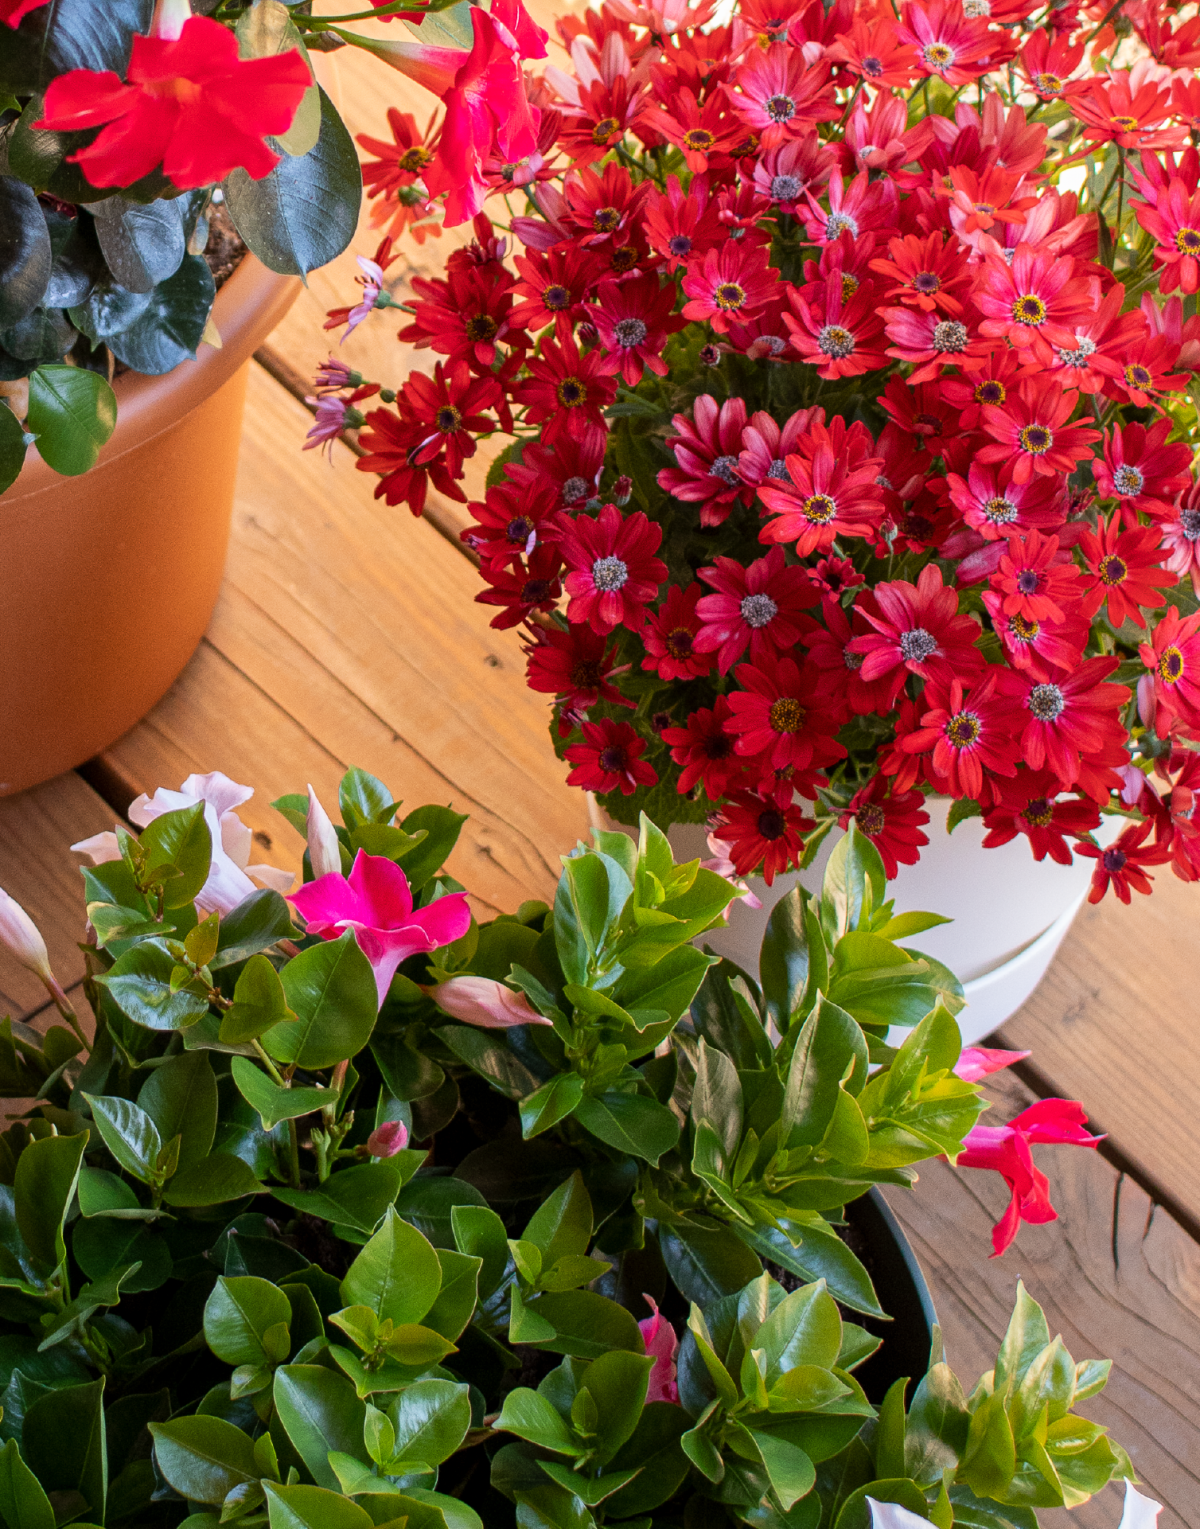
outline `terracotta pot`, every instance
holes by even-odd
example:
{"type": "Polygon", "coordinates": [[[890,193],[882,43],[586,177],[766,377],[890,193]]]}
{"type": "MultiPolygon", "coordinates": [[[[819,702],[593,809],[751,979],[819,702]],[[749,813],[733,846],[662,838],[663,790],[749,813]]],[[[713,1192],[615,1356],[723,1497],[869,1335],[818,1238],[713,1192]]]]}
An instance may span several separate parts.
{"type": "Polygon", "coordinates": [[[5,570],[0,601],[0,795],[11,794],[73,768],[112,743],[149,711],[173,683],[200,641],[216,601],[226,555],[248,365],[253,352],[278,323],[299,291],[299,280],[276,275],[249,255],[217,295],[214,318],[223,346],[201,345],[199,357],[158,378],[129,373],[117,378],[118,424],[93,471],[77,478],[60,477],[31,452],[23,473],[0,501],[0,542],[5,570]]]}

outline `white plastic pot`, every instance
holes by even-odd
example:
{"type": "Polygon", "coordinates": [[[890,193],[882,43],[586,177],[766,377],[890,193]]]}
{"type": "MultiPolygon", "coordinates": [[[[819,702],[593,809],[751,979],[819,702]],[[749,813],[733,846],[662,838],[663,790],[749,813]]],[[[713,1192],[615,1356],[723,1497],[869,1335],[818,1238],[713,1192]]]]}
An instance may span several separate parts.
{"type": "MultiPolygon", "coordinates": [[[[1095,861],[1080,856],[1065,868],[1049,860],[1035,861],[1023,836],[999,848],[983,849],[984,828],[980,818],[967,819],[947,834],[949,799],[931,797],[926,804],[931,820],[925,829],[930,841],[916,866],[902,866],[888,889],[897,910],[938,912],[954,920],[905,942],[947,965],[963,982],[969,1007],[958,1017],[965,1044],[975,1043],[992,1032],[1024,1004],[1039,984],[1086,896],[1095,861]]],[[[702,942],[756,975],[758,953],[771,908],[799,882],[814,893],[819,890],[826,861],[841,833],[835,829],[808,870],[777,877],[770,888],[757,877],[750,881],[763,906],[756,911],[738,899],[732,904],[727,927],[706,933],[702,942]]],[[[703,824],[676,824],[668,832],[677,861],[711,857],[703,824]]],[[[1097,838],[1108,843],[1122,827],[1119,819],[1103,819],[1097,838]]]]}

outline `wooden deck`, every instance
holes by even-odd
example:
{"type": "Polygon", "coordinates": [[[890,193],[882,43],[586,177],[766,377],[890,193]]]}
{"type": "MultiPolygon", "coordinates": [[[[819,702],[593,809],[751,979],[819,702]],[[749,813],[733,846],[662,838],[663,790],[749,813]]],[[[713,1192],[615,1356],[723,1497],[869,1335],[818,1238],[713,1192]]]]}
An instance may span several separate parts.
{"type": "MultiPolygon", "coordinates": [[[[311,784],[328,799],[349,763],[368,767],[410,802],[449,801],[472,817],[450,867],[472,891],[479,910],[508,910],[553,888],[560,854],[587,830],[585,807],[548,745],[545,702],[525,688],[517,636],[490,630],[487,610],[472,603],[478,577],[454,538],[464,507],[436,502],[422,521],[376,502],[348,447],[335,446],[334,465],[299,448],[310,418],[296,395],[330,348],[319,321],[353,291],[354,254],[371,254],[378,239],[365,220],[353,249],[311,281],[252,369],[227,580],[208,634],[173,690],[140,725],[89,766],[0,804],[0,884],[27,907],[44,932],[60,979],[73,984],[81,976],[79,879],[68,844],[111,825],[136,792],[177,784],[191,771],[218,768],[257,789],[245,815],[264,861],[298,868],[301,840],[268,805],[276,795],[311,784]]],[[[1125,910],[1112,899],[1080,916],[1044,985],[995,1043],[1032,1049],[1031,1067],[993,1091],[999,1118],[1008,1118],[1039,1092],[1082,1099],[1107,1140],[1102,1154],[1040,1148],[1061,1220],[1046,1227],[1023,1227],[1016,1248],[1000,1261],[986,1258],[1005,1192],[994,1176],[930,1165],[915,1192],[891,1197],[929,1276],[951,1359],[969,1383],[992,1361],[1021,1274],[1077,1358],[1110,1354],[1117,1362],[1108,1392],[1087,1409],[1129,1447],[1146,1489],[1166,1504],[1159,1529],[1194,1529],[1200,1522],[1200,1009],[1200,896],[1160,869],[1155,896],[1125,910]]],[[[368,60],[342,53],[322,60],[326,81],[353,127],[383,135],[386,104],[428,111],[402,79],[368,60]]],[[[339,353],[374,379],[395,386],[404,358],[388,315],[354,334],[339,353]]],[[[37,983],[0,955],[0,1011],[29,1018],[45,996],[37,983]]],[[[1073,1515],[1045,1514],[1045,1524],[1106,1529],[1120,1520],[1121,1495],[1113,1488],[1073,1515]]],[[[445,258],[445,240],[403,246],[394,286],[445,258]]]]}

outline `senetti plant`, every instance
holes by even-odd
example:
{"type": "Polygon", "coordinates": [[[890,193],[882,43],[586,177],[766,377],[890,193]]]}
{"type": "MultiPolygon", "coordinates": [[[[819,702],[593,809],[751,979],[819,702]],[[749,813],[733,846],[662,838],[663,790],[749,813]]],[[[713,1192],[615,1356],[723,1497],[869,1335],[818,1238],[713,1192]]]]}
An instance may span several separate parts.
{"type": "Polygon", "coordinates": [[[276,0],[202,3],[194,16],[187,0],[0,0],[0,492],[17,479],[31,443],[55,472],[87,472],[115,427],[114,367],[157,376],[194,357],[201,343],[221,343],[211,318],[215,280],[204,256],[214,210],[266,266],[281,273],[306,273],[341,252],[353,233],[362,194],[353,141],[311,71],[304,39],[322,41],[303,13],[276,0]]]}
{"type": "MultiPolygon", "coordinates": [[[[528,632],[528,685],[552,699],[555,743],[584,787],[621,821],[715,821],[740,873],[793,868],[834,823],[858,822],[892,873],[920,855],[929,793],[953,799],[951,823],[981,814],[990,846],[1025,836],[1036,858],[1096,860],[1092,897],[1149,890],[1148,866],[1166,862],[1186,881],[1200,876],[1200,838],[1190,820],[1200,723],[1200,492],[1191,475],[1200,342],[1200,163],[1196,149],[1200,20],[1189,6],[993,3],[743,0],[719,23],[711,6],[611,0],[557,24],[572,65],[526,78],[538,149],[521,159],[496,151],[477,176],[475,242],[450,254],[443,277],[415,280],[401,335],[431,367],[363,413],[377,385],[331,360],[314,440],[362,424],[360,469],[380,475],[378,494],[420,512],[428,490],[462,500],[463,463],[483,437],[507,438],[467,532],[495,624],[528,632]],[[1128,819],[1115,844],[1094,839],[1103,812],[1128,819]]],[[[458,147],[394,113],[395,146],[368,139],[367,181],[390,236],[439,212],[431,175],[458,147]]],[[[351,326],[384,301],[385,241],[362,305],[330,316],[351,326]]]]}
{"type": "Polygon", "coordinates": [[[443,865],[464,820],[444,806],[401,813],[381,782],[353,769],[342,782],[337,828],[311,793],[275,804],[308,837],[304,885],[248,861],[249,834],[235,810],[252,792],[215,773],[133,804],[140,837],[121,829],[85,843],[90,1022],[84,1025],[53,978],[39,934],[15,902],[0,898],[0,939],[45,981],[65,1021],[42,1033],[5,1021],[0,1037],[0,1088],[35,1101],[0,1137],[0,1506],[11,1529],[63,1524],[316,1529],[748,1525],[807,1529],[919,1523],[1034,1529],[1038,1506],[1077,1505],[1131,1468],[1125,1453],[1075,1408],[1104,1387],[1109,1362],[1071,1359],[1023,1287],[995,1368],[968,1394],[940,1355],[864,1389],[855,1371],[920,1335],[886,1319],[897,1290],[874,1282],[852,1245],[854,1202],[877,1185],[911,1185],[918,1162],[938,1154],[1002,1171],[1014,1193],[997,1248],[1026,1220],[1054,1217],[1030,1142],[1090,1143],[1078,1105],[1046,1100],[1005,1127],[981,1128],[978,1079],[1010,1055],[960,1050],[953,975],[896,944],[938,920],[890,912],[879,855],[855,832],[838,846],[820,899],[796,892],[775,911],[764,945],[762,987],[690,943],[720,919],[734,889],[698,864],[674,865],[665,837],[644,817],[638,842],[614,832],[566,856],[556,896],[480,925],[443,865]]]}

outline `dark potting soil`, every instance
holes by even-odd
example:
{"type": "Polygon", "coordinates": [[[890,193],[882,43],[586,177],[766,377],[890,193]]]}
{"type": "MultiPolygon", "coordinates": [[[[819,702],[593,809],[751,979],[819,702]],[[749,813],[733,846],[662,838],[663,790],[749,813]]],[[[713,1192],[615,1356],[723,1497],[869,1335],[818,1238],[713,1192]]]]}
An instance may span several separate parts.
{"type": "Polygon", "coordinates": [[[232,275],[247,252],[247,247],[235,229],[225,204],[213,204],[209,210],[209,236],[203,255],[212,274],[218,291],[232,275]]]}

